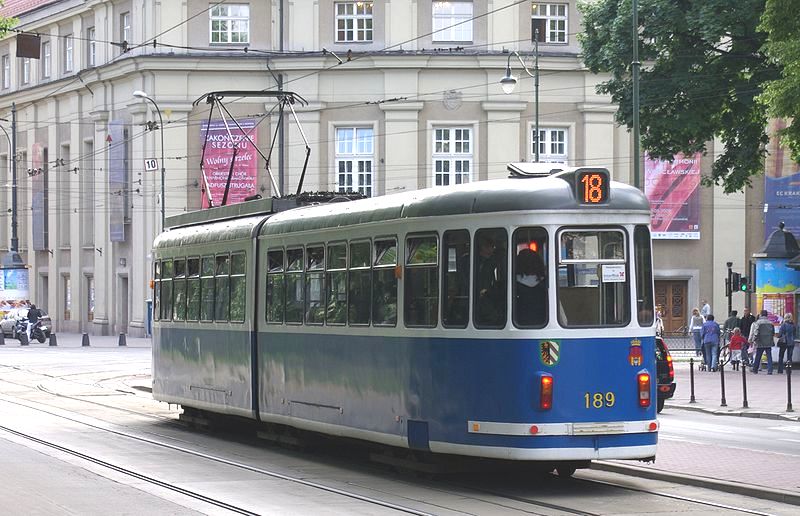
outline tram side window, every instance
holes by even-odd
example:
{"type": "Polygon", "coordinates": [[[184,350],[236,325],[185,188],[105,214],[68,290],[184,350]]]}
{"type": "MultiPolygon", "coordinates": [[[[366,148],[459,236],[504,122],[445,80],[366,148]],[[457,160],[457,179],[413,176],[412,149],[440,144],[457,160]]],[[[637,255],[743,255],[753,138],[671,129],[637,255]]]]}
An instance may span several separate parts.
{"type": "Polygon", "coordinates": [[[160,320],[160,310],[161,304],[160,300],[161,284],[161,262],[157,260],[154,264],[154,293],[153,300],[154,298],[153,314],[154,320],[160,320]]]}
{"type": "Polygon", "coordinates": [[[547,233],[545,229],[537,227],[529,227],[516,230],[513,237],[514,245],[514,257],[512,261],[513,271],[513,299],[512,316],[515,326],[522,328],[542,328],[548,323],[548,268],[546,264],[547,250],[547,233]]]}
{"type": "Polygon", "coordinates": [[[629,285],[625,249],[625,235],[621,230],[609,229],[595,230],[568,230],[560,232],[559,241],[558,287],[559,321],[564,327],[592,326],[597,327],[626,325],[630,320],[629,285]]]}
{"type": "Polygon", "coordinates": [[[229,320],[230,298],[230,284],[229,280],[230,266],[230,255],[216,255],[215,280],[215,305],[214,320],[223,322],[229,320]]]}
{"type": "Polygon", "coordinates": [[[285,313],[286,323],[302,324],[304,312],[303,281],[303,248],[299,249],[287,249],[287,256],[286,288],[285,295],[286,304],[285,313]]]}
{"type": "Polygon", "coordinates": [[[267,279],[266,314],[266,319],[268,323],[282,323],[284,319],[284,294],[285,290],[284,281],[284,253],[283,249],[268,250],[267,257],[268,268],[267,279]]]}
{"type": "Polygon", "coordinates": [[[195,321],[199,320],[200,312],[200,258],[187,258],[187,304],[186,321],[195,321]]]}
{"type": "Polygon", "coordinates": [[[244,322],[246,310],[246,257],[244,253],[232,253],[231,258],[230,285],[230,322],[244,322]]]}
{"type": "Polygon", "coordinates": [[[172,278],[174,269],[172,260],[164,260],[162,263],[161,299],[161,319],[169,322],[172,318],[173,302],[172,278]]]}
{"type": "Polygon", "coordinates": [[[475,234],[474,283],[474,314],[473,321],[476,328],[485,329],[500,329],[505,327],[507,318],[507,282],[508,238],[506,230],[502,228],[479,229],[475,234]]]}
{"type": "Polygon", "coordinates": [[[372,316],[373,324],[377,326],[395,326],[397,322],[397,278],[395,272],[397,264],[397,246],[396,239],[376,240],[374,245],[375,257],[373,271],[372,316]]]}
{"type": "Polygon", "coordinates": [[[639,325],[645,327],[652,326],[654,322],[654,301],[652,271],[651,238],[649,229],[646,226],[640,225],[635,227],[634,234],[634,252],[636,271],[637,316],[639,325]]]}
{"type": "Polygon", "coordinates": [[[466,328],[469,318],[470,247],[470,239],[469,232],[465,230],[446,231],[443,236],[442,257],[442,264],[446,267],[443,271],[442,300],[442,322],[444,327],[459,328],[466,328]]]}
{"type": "Polygon", "coordinates": [[[186,319],[186,263],[185,259],[174,259],[174,278],[173,282],[174,296],[174,320],[178,321],[182,321],[186,319]]]}
{"type": "Polygon", "coordinates": [[[201,306],[200,317],[202,321],[212,321],[214,317],[214,282],[215,260],[214,256],[204,256],[201,260],[201,276],[200,280],[201,292],[201,306]]]}
{"type": "Polygon", "coordinates": [[[324,272],[325,258],[324,247],[320,246],[316,247],[307,247],[306,252],[306,276],[305,280],[306,286],[306,316],[305,320],[307,324],[322,324],[324,320],[325,308],[322,296],[324,291],[324,272]]]}
{"type": "Polygon", "coordinates": [[[340,244],[332,244],[328,246],[327,270],[326,275],[327,295],[326,320],[327,324],[334,325],[344,325],[347,321],[347,246],[344,242],[340,244]]]}
{"type": "Polygon", "coordinates": [[[368,325],[370,320],[371,276],[371,246],[369,241],[350,243],[350,265],[348,279],[348,316],[350,325],[368,325]]]}
{"type": "Polygon", "coordinates": [[[438,240],[436,235],[408,237],[406,243],[407,256],[404,283],[404,321],[406,326],[419,327],[436,327],[438,320],[438,240]]]}

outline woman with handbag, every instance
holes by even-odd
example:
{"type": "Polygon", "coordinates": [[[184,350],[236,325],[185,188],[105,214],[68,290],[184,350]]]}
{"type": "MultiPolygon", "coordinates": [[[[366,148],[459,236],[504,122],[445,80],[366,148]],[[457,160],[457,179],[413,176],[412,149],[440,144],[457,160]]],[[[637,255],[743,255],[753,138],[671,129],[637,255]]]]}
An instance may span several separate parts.
{"type": "Polygon", "coordinates": [[[780,327],[778,336],[779,336],[777,344],[779,348],[778,361],[778,374],[783,374],[784,362],[784,355],[786,355],[786,361],[791,363],[794,346],[794,341],[796,333],[796,326],[793,322],[793,316],[790,312],[784,315],[784,320],[780,327]]]}

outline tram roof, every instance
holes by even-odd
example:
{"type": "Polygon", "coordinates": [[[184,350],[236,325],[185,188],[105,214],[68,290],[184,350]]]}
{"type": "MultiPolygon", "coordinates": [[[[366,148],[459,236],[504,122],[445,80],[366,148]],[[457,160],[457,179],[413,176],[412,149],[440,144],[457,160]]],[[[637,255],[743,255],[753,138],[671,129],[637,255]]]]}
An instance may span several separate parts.
{"type": "MultiPolygon", "coordinates": [[[[588,208],[578,204],[574,191],[575,169],[543,177],[530,177],[483,181],[443,188],[438,187],[360,200],[298,208],[275,214],[261,228],[261,235],[275,235],[393,220],[451,215],[525,211],[559,211],[588,208]]],[[[637,211],[650,212],[649,202],[640,190],[620,182],[611,182],[609,203],[590,207],[591,211],[637,211]]]]}

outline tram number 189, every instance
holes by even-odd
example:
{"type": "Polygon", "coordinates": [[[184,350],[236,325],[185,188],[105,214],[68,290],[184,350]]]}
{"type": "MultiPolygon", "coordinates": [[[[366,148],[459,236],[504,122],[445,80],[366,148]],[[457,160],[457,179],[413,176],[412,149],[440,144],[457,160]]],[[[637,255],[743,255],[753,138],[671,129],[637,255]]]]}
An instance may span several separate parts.
{"type": "Polygon", "coordinates": [[[591,393],[587,392],[584,394],[585,408],[589,409],[593,408],[597,409],[613,407],[615,403],[615,394],[612,392],[601,392],[591,393]]]}

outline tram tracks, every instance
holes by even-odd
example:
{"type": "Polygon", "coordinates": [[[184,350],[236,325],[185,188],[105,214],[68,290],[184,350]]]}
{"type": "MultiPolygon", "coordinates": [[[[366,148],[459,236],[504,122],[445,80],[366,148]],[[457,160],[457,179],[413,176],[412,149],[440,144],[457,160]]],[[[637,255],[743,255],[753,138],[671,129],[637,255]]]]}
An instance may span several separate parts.
{"type": "MultiPolygon", "coordinates": [[[[3,401],[41,412],[92,428],[143,443],[160,447],[251,472],[325,491],[337,495],[356,499],[362,502],[408,514],[435,514],[439,511],[453,512],[453,507],[439,507],[431,502],[413,498],[408,499],[415,504],[430,507],[430,512],[390,502],[374,496],[367,496],[361,493],[372,491],[393,499],[402,499],[404,495],[392,490],[382,491],[373,486],[352,484],[359,492],[334,487],[277,471],[262,468],[154,439],[118,429],[120,425],[106,422],[94,423],[80,412],[44,404],[47,408],[41,407],[42,401],[12,400],[3,395],[3,401]]],[[[455,484],[439,480],[425,484],[424,488],[452,495],[456,492],[461,496],[472,498],[475,502],[495,507],[499,510],[520,510],[520,505],[528,508],[520,511],[529,514],[584,514],[592,516],[606,513],[553,503],[501,489],[489,489],[473,484],[455,484]]],[[[18,431],[5,426],[0,426],[1,430],[38,444],[52,448],[109,469],[198,500],[241,514],[258,514],[249,509],[183,488],[143,473],[120,466],[83,452],[18,431]]],[[[640,488],[615,482],[581,478],[563,479],[552,477],[548,482],[564,483],[585,483],[682,501],[692,505],[749,514],[766,515],[771,513],[696,498],[640,488]]],[[[34,388],[50,396],[68,399],[151,419],[163,423],[167,423],[181,429],[186,428],[174,419],[97,401],[80,396],[65,395],[41,387],[3,379],[1,380],[21,387],[34,388]]],[[[419,482],[410,484],[419,489],[419,482]]]]}

